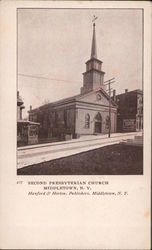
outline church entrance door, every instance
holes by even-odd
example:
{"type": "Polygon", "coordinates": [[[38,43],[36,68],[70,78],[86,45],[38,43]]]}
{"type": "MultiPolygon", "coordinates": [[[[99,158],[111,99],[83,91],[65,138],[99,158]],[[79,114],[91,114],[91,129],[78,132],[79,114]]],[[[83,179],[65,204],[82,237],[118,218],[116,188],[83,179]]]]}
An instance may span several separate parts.
{"type": "Polygon", "coordinates": [[[101,133],[102,131],[102,118],[100,113],[98,111],[98,113],[95,117],[95,133],[101,133]]]}

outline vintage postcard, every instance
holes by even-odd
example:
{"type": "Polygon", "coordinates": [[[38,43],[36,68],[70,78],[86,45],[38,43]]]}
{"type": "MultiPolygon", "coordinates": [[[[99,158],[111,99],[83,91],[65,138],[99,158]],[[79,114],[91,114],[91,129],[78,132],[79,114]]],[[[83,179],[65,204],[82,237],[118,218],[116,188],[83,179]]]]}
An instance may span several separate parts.
{"type": "Polygon", "coordinates": [[[2,74],[1,99],[3,119],[1,132],[2,138],[2,172],[1,225],[2,235],[0,241],[0,248],[5,249],[110,249],[151,249],[150,242],[150,221],[151,207],[150,203],[151,169],[151,65],[150,57],[151,51],[151,29],[150,2],[142,1],[123,2],[111,1],[92,2],[82,1],[57,2],[51,1],[2,1],[0,14],[2,40],[0,69],[2,74]]]}
{"type": "Polygon", "coordinates": [[[17,13],[17,46],[18,63],[17,72],[17,157],[17,174],[49,175],[56,174],[80,175],[87,174],[98,175],[143,174],[143,59],[144,13],[142,8],[136,9],[120,9],[114,8],[90,9],[46,8],[42,9],[32,8],[18,8],[17,13]]]}

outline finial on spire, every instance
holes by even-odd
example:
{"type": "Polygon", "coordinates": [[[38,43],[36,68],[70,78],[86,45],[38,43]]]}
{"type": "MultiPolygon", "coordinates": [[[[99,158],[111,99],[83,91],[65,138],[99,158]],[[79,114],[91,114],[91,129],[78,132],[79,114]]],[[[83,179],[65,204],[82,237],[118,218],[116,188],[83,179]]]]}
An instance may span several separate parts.
{"type": "Polygon", "coordinates": [[[94,15],[93,18],[93,20],[92,20],[94,27],[95,25],[95,21],[98,17],[94,15]]]}
{"type": "Polygon", "coordinates": [[[91,58],[97,58],[97,53],[96,42],[95,27],[95,21],[98,17],[97,18],[94,14],[94,17],[92,21],[93,23],[93,32],[92,45],[91,54],[91,58]]]}

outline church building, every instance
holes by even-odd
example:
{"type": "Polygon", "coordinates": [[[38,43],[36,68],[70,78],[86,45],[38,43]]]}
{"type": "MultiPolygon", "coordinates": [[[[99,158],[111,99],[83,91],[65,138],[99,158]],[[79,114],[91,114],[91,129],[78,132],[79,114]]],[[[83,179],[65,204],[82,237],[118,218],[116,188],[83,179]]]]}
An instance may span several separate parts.
{"type": "MultiPolygon", "coordinates": [[[[103,72],[102,67],[103,62],[97,58],[96,34],[95,27],[95,23],[93,23],[93,35],[92,40],[91,55],[90,59],[86,63],[86,70],[83,74],[83,86],[81,87],[80,94],[54,102],[46,104],[35,109],[30,108],[29,115],[29,120],[31,121],[40,123],[39,134],[39,139],[46,139],[46,141],[53,141],[53,138],[64,139],[73,138],[77,138],[83,135],[104,134],[108,133],[109,129],[109,98],[110,98],[106,91],[104,84],[104,76],[105,72],[103,72]]],[[[116,132],[117,110],[117,105],[111,98],[111,131],[112,133],[116,132]]]]}

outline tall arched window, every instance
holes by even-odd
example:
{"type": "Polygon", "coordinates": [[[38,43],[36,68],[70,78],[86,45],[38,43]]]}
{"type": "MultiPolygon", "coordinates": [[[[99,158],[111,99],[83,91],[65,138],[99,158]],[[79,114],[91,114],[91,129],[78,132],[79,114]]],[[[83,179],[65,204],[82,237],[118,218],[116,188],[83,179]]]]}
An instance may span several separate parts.
{"type": "Polygon", "coordinates": [[[106,118],[106,129],[109,129],[110,119],[108,115],[106,118]]]}
{"type": "Polygon", "coordinates": [[[95,120],[95,133],[102,133],[102,117],[100,113],[98,112],[95,117],[94,122],[95,120]]]}
{"type": "Polygon", "coordinates": [[[90,116],[91,115],[87,114],[85,116],[85,128],[89,128],[90,126],[90,116]]]}
{"type": "Polygon", "coordinates": [[[98,112],[96,116],[95,117],[95,121],[100,122],[102,121],[102,118],[100,113],[98,112]]]}

